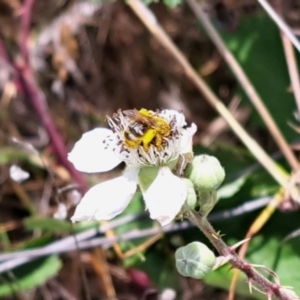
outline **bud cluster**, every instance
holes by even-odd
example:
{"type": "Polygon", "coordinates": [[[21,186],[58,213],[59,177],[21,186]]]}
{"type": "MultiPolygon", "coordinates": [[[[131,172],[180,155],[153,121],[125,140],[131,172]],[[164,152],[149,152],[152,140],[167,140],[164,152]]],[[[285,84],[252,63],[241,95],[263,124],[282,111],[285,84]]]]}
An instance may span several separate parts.
{"type": "MultiPolygon", "coordinates": [[[[219,161],[215,157],[207,155],[200,155],[195,157],[190,164],[186,167],[183,179],[187,187],[187,198],[181,212],[183,214],[196,209],[199,205],[199,213],[205,218],[213,208],[217,201],[217,190],[225,178],[225,172],[219,161]]],[[[216,258],[214,254],[205,244],[198,242],[193,242],[178,249],[175,254],[176,267],[178,271],[182,276],[195,278],[196,279],[201,279],[214,269],[216,262],[216,258]]]]}
{"type": "Polygon", "coordinates": [[[185,171],[185,178],[191,183],[188,185],[189,191],[191,188],[191,184],[194,191],[194,194],[190,191],[188,195],[187,202],[186,206],[191,207],[188,203],[193,202],[193,210],[197,204],[200,206],[200,212],[202,216],[207,216],[217,202],[217,195],[216,191],[223,181],[225,177],[225,172],[218,159],[212,156],[206,155],[200,155],[195,157],[194,157],[193,161],[188,165],[185,171]],[[196,201],[190,200],[196,198],[196,201]]]}

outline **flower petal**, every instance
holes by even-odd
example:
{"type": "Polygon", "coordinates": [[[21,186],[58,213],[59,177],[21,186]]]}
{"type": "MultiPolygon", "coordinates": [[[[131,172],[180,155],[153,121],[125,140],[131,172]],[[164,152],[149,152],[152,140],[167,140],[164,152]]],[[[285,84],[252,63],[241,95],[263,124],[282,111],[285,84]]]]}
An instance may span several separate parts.
{"type": "Polygon", "coordinates": [[[94,186],[86,193],[77,207],[73,216],[71,219],[74,222],[88,220],[109,220],[122,212],[127,206],[135,193],[137,186],[137,175],[140,169],[132,169],[122,175],[114,179],[103,182],[94,186]]]}
{"type": "Polygon", "coordinates": [[[193,123],[192,122],[191,126],[183,130],[180,142],[180,153],[183,154],[192,153],[193,151],[193,137],[197,130],[197,126],[193,123]]]}
{"type": "Polygon", "coordinates": [[[150,213],[150,217],[157,220],[163,226],[169,224],[176,216],[180,211],[187,197],[187,187],[182,180],[178,177],[174,175],[168,167],[164,166],[165,167],[161,167],[156,178],[149,188],[143,194],[146,205],[150,213]]]}
{"type": "Polygon", "coordinates": [[[97,128],[95,129],[84,133],[79,141],[75,143],[74,147],[68,155],[68,160],[73,163],[76,169],[80,171],[89,173],[102,172],[108,171],[112,169],[123,161],[114,154],[113,149],[116,142],[113,135],[112,131],[106,128],[97,128]]]}
{"type": "Polygon", "coordinates": [[[165,109],[158,113],[168,121],[172,121],[174,118],[175,117],[176,122],[176,126],[179,128],[181,128],[186,125],[185,116],[181,113],[175,110],[169,109],[165,109]]]}

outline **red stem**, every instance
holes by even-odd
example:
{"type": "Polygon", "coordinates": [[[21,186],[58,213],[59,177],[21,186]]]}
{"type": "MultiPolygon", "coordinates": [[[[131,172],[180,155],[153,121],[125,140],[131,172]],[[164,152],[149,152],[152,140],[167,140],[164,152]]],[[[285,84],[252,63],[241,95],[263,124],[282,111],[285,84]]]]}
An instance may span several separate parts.
{"type": "Polygon", "coordinates": [[[54,152],[58,160],[70,173],[79,186],[81,191],[84,192],[87,190],[87,186],[82,176],[67,159],[67,150],[62,137],[57,130],[48,110],[46,98],[39,88],[35,81],[32,69],[31,68],[29,60],[28,41],[30,30],[32,11],[34,0],[25,0],[22,10],[21,29],[21,35],[19,47],[21,59],[19,63],[15,63],[10,60],[2,40],[0,38],[0,58],[4,59],[16,72],[17,76],[15,82],[16,86],[20,86],[20,91],[25,99],[28,99],[39,117],[49,136],[50,142],[54,150],[54,152]]]}
{"type": "Polygon", "coordinates": [[[23,87],[26,98],[28,98],[39,117],[48,134],[55,153],[59,161],[70,173],[76,182],[79,184],[82,191],[86,191],[87,187],[84,180],[82,176],[67,159],[67,150],[61,136],[57,130],[51,117],[47,106],[47,102],[44,95],[38,88],[35,82],[34,77],[30,69],[27,66],[21,70],[19,68],[19,77],[22,88],[23,87]]]}
{"type": "Polygon", "coordinates": [[[25,0],[21,10],[22,16],[21,20],[20,33],[20,54],[24,62],[24,64],[28,64],[29,62],[29,53],[27,44],[29,39],[30,31],[31,20],[32,14],[32,10],[35,0],[25,0]]]}

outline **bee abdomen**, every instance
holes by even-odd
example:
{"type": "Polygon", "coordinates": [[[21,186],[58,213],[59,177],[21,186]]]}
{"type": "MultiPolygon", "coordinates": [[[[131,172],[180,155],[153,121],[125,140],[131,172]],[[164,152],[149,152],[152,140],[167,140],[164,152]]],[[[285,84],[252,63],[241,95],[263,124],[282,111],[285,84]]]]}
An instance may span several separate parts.
{"type": "Polygon", "coordinates": [[[147,129],[147,126],[143,125],[145,124],[138,123],[134,123],[130,125],[129,130],[130,128],[130,133],[135,137],[139,137],[137,138],[143,137],[143,136],[145,133],[147,129]]]}

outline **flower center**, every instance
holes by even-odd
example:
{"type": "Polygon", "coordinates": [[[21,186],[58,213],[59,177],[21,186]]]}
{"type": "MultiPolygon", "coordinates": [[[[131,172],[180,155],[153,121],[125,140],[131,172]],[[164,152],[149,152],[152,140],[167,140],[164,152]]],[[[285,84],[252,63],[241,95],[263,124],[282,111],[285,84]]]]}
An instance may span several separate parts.
{"type": "Polygon", "coordinates": [[[123,142],[128,148],[137,148],[140,146],[142,146],[146,153],[149,151],[149,147],[152,143],[158,150],[163,150],[165,142],[164,138],[165,138],[171,135],[171,124],[167,120],[160,116],[155,112],[144,109],[139,110],[133,109],[135,110],[126,110],[122,112],[118,112],[117,116],[115,115],[111,118],[115,121],[119,120],[122,125],[121,134],[123,142]],[[120,113],[124,114],[124,120],[121,120],[120,113]]]}

